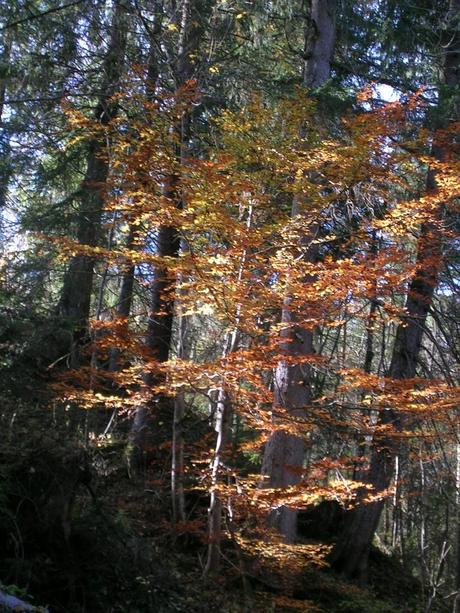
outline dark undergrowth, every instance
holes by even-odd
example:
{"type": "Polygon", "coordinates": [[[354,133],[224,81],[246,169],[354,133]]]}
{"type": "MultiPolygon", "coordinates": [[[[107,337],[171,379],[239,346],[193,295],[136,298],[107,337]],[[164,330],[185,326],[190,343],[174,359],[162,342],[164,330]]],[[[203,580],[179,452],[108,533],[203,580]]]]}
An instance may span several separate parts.
{"type": "Polygon", "coordinates": [[[3,584],[29,602],[48,606],[50,613],[91,613],[244,612],[314,611],[322,612],[375,613],[414,612],[423,610],[419,600],[420,588],[416,579],[396,560],[375,549],[371,554],[369,587],[365,589],[342,580],[323,567],[316,567],[302,555],[302,549],[285,550],[274,565],[267,547],[263,556],[250,549],[243,550],[233,539],[223,544],[223,567],[217,577],[203,578],[207,497],[191,494],[188,501],[191,518],[184,530],[175,531],[166,519],[170,517],[167,479],[154,468],[137,480],[130,479],[123,460],[122,443],[114,438],[91,440],[85,449],[80,442],[87,417],[75,409],[44,410],[24,402],[21,406],[4,404],[0,418],[4,437],[0,452],[0,578],[3,584]]]}

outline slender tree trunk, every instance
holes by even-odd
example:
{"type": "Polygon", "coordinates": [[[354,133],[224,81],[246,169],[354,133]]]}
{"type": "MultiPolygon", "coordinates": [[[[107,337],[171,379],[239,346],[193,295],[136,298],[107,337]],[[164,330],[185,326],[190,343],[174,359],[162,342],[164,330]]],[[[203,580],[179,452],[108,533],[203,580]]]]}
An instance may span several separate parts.
{"type": "MultiPolygon", "coordinates": [[[[174,398],[174,410],[172,440],[171,481],[172,511],[174,525],[178,521],[185,521],[186,517],[185,508],[184,471],[184,448],[185,444],[184,437],[185,397],[184,392],[179,391],[174,398]]],[[[181,313],[177,317],[177,358],[182,360],[188,358],[187,342],[187,329],[188,317],[181,313]]],[[[185,253],[188,249],[186,241],[182,241],[181,253],[185,253]]],[[[178,289],[179,298],[184,298],[186,290],[178,289]]],[[[180,286],[184,279],[183,274],[178,274],[178,285],[180,286]]]]}
{"type": "MultiPolygon", "coordinates": [[[[159,364],[164,363],[168,360],[171,345],[174,310],[174,300],[173,295],[174,281],[165,266],[157,265],[154,270],[149,292],[150,296],[149,312],[145,344],[149,356],[159,364]]],[[[172,429],[173,408],[171,399],[161,394],[151,395],[148,401],[139,405],[136,409],[129,439],[129,461],[131,472],[139,473],[145,465],[149,450],[153,445],[153,432],[157,441],[166,437],[160,434],[159,424],[164,425],[160,430],[172,429]]],[[[178,258],[181,239],[176,228],[169,226],[159,226],[155,240],[155,254],[161,258],[178,258]]],[[[155,57],[155,50],[157,43],[153,36],[159,34],[160,20],[157,19],[150,46],[147,80],[147,98],[152,99],[155,95],[155,86],[160,70],[155,57]]],[[[183,205],[179,188],[180,177],[172,174],[165,179],[163,189],[164,197],[172,200],[179,209],[183,205]]],[[[163,383],[163,375],[146,370],[143,376],[143,381],[146,388],[151,389],[163,383]]],[[[181,166],[184,136],[182,124],[172,128],[177,136],[177,143],[172,145],[176,150],[175,154],[181,166]]],[[[178,56],[184,55],[184,47],[182,42],[178,51],[178,56]]],[[[183,27],[188,28],[188,21],[184,20],[183,27]]],[[[181,37],[186,37],[186,33],[182,32],[181,37]]]]}
{"type": "MultiPolygon", "coordinates": [[[[218,483],[224,451],[229,442],[231,419],[231,404],[228,395],[222,386],[219,391],[216,406],[215,428],[217,436],[213,459],[211,465],[211,485],[210,504],[208,512],[208,537],[209,541],[207,559],[204,574],[216,573],[220,570],[221,553],[220,549],[222,537],[222,501],[217,490],[218,483]]],[[[230,352],[236,349],[238,342],[238,334],[235,330],[233,334],[233,338],[230,342],[230,352]]]]}
{"type": "MultiPolygon", "coordinates": [[[[3,67],[8,67],[6,71],[8,75],[8,72],[12,48],[13,39],[12,34],[12,30],[6,30],[3,37],[2,46],[1,60],[3,67]]],[[[7,81],[7,75],[0,77],[0,122],[4,121],[3,120],[3,116],[6,97],[7,81]]]]}
{"type": "MultiPolygon", "coordinates": [[[[375,322],[378,303],[377,296],[377,283],[375,279],[373,286],[373,293],[370,302],[369,312],[367,320],[366,329],[365,357],[363,365],[363,371],[369,374],[372,372],[372,368],[374,357],[375,322]]],[[[353,479],[359,481],[363,480],[362,469],[362,459],[367,455],[369,438],[368,436],[360,436],[357,445],[357,454],[360,460],[358,464],[354,466],[353,475],[353,479]]],[[[370,252],[374,258],[378,252],[378,247],[375,229],[372,233],[372,239],[370,252]]],[[[362,400],[364,399],[365,393],[362,393],[362,400]]]]}
{"type": "MultiPolygon", "coordinates": [[[[410,284],[406,301],[406,313],[403,324],[398,325],[389,374],[394,379],[409,379],[415,377],[427,315],[432,303],[442,260],[442,246],[439,231],[434,223],[424,223],[421,228],[419,240],[415,274],[410,284]]],[[[366,581],[369,551],[384,505],[384,499],[372,503],[358,506],[347,514],[343,531],[331,555],[331,562],[335,568],[349,577],[362,582],[366,581]]],[[[393,478],[395,459],[400,451],[400,445],[395,438],[384,434],[376,434],[373,441],[367,483],[372,486],[375,492],[382,492],[388,488],[393,478]]],[[[460,0],[451,0],[450,13],[451,30],[445,48],[444,81],[450,88],[458,87],[460,73],[459,62],[459,51],[460,35],[459,20],[460,0]]],[[[403,416],[391,409],[382,412],[379,421],[381,425],[390,426],[398,431],[402,429],[403,416]]],[[[427,182],[427,192],[436,190],[436,178],[433,172],[429,170],[427,182]]],[[[443,150],[433,147],[433,156],[438,159],[443,159],[443,150]]]]}
{"type": "MultiPolygon", "coordinates": [[[[135,272],[135,265],[128,263],[122,274],[120,292],[116,309],[116,316],[119,318],[127,319],[130,314],[133,299],[133,295],[135,272]]],[[[115,366],[111,364],[110,370],[116,370],[115,366]]],[[[115,360],[118,359],[119,352],[118,351],[115,360]]],[[[132,243],[128,242],[128,246],[132,243]]],[[[115,357],[111,356],[111,360],[115,357]]]]}
{"type": "MultiPolygon", "coordinates": [[[[149,101],[155,100],[157,82],[159,74],[159,67],[157,59],[156,46],[158,43],[157,38],[161,32],[162,18],[160,2],[156,2],[153,11],[155,15],[155,21],[151,33],[151,37],[148,57],[147,62],[147,73],[145,87],[146,96],[149,101]]],[[[120,290],[116,308],[115,317],[121,322],[125,332],[128,333],[128,321],[131,311],[134,296],[133,296],[135,281],[135,266],[131,261],[127,261],[122,272],[120,290]]],[[[129,227],[129,232],[126,243],[126,250],[138,249],[136,232],[134,228],[133,219],[130,217],[126,220],[129,227]]],[[[118,347],[115,346],[110,349],[109,366],[109,372],[115,372],[119,370],[120,366],[120,357],[121,353],[118,347]]],[[[117,409],[114,409],[108,425],[106,429],[110,427],[117,414],[117,409]]]]}
{"type": "MultiPolygon", "coordinates": [[[[171,474],[171,489],[173,522],[185,521],[184,466],[184,447],[183,424],[185,413],[185,400],[183,392],[179,392],[175,397],[173,403],[172,443],[171,474]]],[[[196,51],[196,46],[202,34],[201,30],[194,32],[191,10],[199,8],[199,2],[195,2],[191,7],[191,0],[183,0],[181,12],[177,12],[177,26],[180,30],[179,51],[175,72],[176,86],[180,88],[191,76],[194,68],[190,62],[190,55],[196,51]]],[[[184,315],[180,315],[178,319],[178,357],[182,359],[185,357],[184,345],[187,321],[184,315]]],[[[184,123],[181,127],[182,136],[181,141],[181,161],[184,161],[185,137],[185,128],[184,123]]],[[[189,122],[187,117],[186,122],[188,127],[189,122]]]]}
{"type": "MultiPolygon", "coordinates": [[[[71,344],[71,367],[78,367],[81,356],[81,349],[88,337],[88,324],[93,285],[94,267],[94,257],[86,255],[78,254],[72,258],[65,275],[58,309],[61,314],[72,322],[73,328],[71,344]]],[[[104,202],[104,191],[109,169],[105,155],[106,143],[103,139],[97,138],[89,142],[86,174],[81,187],[78,220],[77,240],[80,244],[92,247],[96,246],[99,238],[104,202]]],[[[102,69],[103,75],[100,97],[94,113],[94,121],[106,126],[116,115],[118,108],[111,98],[118,88],[123,71],[127,36],[127,22],[126,9],[122,3],[116,1],[107,52],[102,69]]]]}
{"type": "Polygon", "coordinates": [[[456,470],[455,487],[456,485],[455,500],[456,546],[457,563],[456,565],[455,584],[455,588],[457,592],[454,600],[453,613],[460,613],[460,443],[457,442],[456,449],[456,470]]]}
{"type": "MultiPolygon", "coordinates": [[[[220,548],[222,536],[222,503],[218,491],[218,483],[224,451],[230,442],[230,430],[233,414],[231,401],[225,389],[225,381],[223,381],[218,393],[216,407],[215,430],[217,434],[217,439],[211,466],[211,484],[210,503],[208,511],[208,537],[209,541],[207,559],[204,574],[215,573],[219,571],[221,555],[220,548]]],[[[235,316],[235,329],[227,335],[223,354],[224,358],[237,350],[240,342],[241,305],[237,305],[235,316]]],[[[237,282],[241,283],[247,262],[248,252],[244,250],[238,272],[237,282]]],[[[253,220],[253,211],[250,207],[246,227],[250,230],[253,220]]]]}
{"type": "MultiPolygon", "coordinates": [[[[185,400],[184,393],[180,391],[174,399],[174,416],[173,421],[172,444],[171,479],[172,512],[173,518],[173,523],[186,520],[185,505],[184,474],[184,444],[185,446],[183,423],[185,415],[185,400]]],[[[182,315],[179,325],[181,327],[185,319],[182,315]]]]}
{"type": "MultiPolygon", "coordinates": [[[[305,416],[305,408],[311,400],[311,369],[306,363],[292,365],[292,357],[302,358],[313,354],[313,331],[295,325],[292,298],[288,296],[284,299],[281,321],[285,325],[281,332],[280,350],[290,358],[280,361],[276,368],[274,382],[274,405],[284,408],[293,419],[305,416]]],[[[305,34],[305,58],[303,80],[304,87],[315,89],[324,84],[330,78],[330,67],[334,49],[336,0],[311,0],[310,11],[305,34]]],[[[299,482],[305,453],[305,441],[300,437],[276,429],[266,444],[262,468],[262,474],[267,477],[263,486],[273,488],[286,488],[299,482]]],[[[280,531],[287,541],[293,541],[296,537],[297,512],[281,505],[271,513],[270,523],[280,531]]],[[[312,242],[317,232],[317,227],[312,227],[309,234],[302,241],[306,250],[305,260],[312,262],[315,258],[314,248],[312,242]]],[[[291,217],[295,218],[299,213],[299,202],[296,196],[293,201],[291,217]]],[[[299,129],[302,133],[305,129],[300,125],[299,129]]]]}
{"type": "MultiPolygon", "coordinates": [[[[368,318],[366,328],[366,345],[365,358],[363,366],[364,373],[371,373],[374,356],[374,337],[375,321],[378,303],[377,296],[377,284],[375,280],[372,291],[373,293],[371,298],[368,318]]],[[[374,259],[378,253],[378,244],[375,230],[373,230],[370,251],[370,253],[374,259]]]]}

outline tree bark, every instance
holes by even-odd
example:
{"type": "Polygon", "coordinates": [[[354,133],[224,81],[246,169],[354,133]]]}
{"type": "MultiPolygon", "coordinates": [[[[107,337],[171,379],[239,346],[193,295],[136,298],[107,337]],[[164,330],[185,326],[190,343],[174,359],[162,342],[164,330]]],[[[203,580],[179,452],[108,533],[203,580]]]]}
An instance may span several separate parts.
{"type": "MultiPolygon", "coordinates": [[[[363,371],[368,374],[372,373],[372,368],[374,357],[375,323],[378,304],[377,295],[377,279],[374,280],[366,326],[365,357],[363,365],[363,371]]],[[[360,436],[357,443],[357,455],[360,460],[359,464],[355,465],[353,472],[353,479],[357,481],[361,481],[366,477],[362,475],[363,469],[361,460],[367,455],[369,438],[368,436],[360,436]]],[[[372,233],[372,239],[370,253],[374,259],[378,255],[378,246],[375,229],[372,233]]],[[[362,400],[364,399],[365,393],[362,393],[362,400]]]]}
{"type": "MultiPolygon", "coordinates": [[[[441,257],[441,245],[439,236],[434,225],[424,224],[421,230],[417,258],[417,270],[410,284],[405,306],[407,315],[397,329],[391,364],[388,375],[394,379],[409,379],[415,377],[426,319],[434,296],[441,257]]],[[[384,504],[383,498],[370,504],[360,505],[347,513],[342,533],[331,556],[331,561],[335,568],[349,577],[365,583],[366,579],[369,551],[384,504]]],[[[376,493],[385,491],[390,486],[393,476],[395,459],[401,448],[395,437],[376,433],[372,445],[369,471],[364,481],[371,486],[376,493]]],[[[387,409],[379,416],[379,425],[392,426],[397,432],[403,428],[403,417],[392,409],[387,409]]],[[[432,183],[433,177],[428,182],[432,183]]]]}
{"type": "Polygon", "coordinates": [[[456,449],[456,463],[455,486],[456,489],[455,494],[455,521],[456,543],[456,552],[457,558],[455,578],[455,584],[456,594],[453,607],[453,613],[459,613],[460,609],[460,443],[457,442],[456,449]]]}
{"type": "Polygon", "coordinates": [[[330,77],[332,59],[334,51],[336,30],[335,25],[336,0],[310,0],[310,11],[305,36],[305,40],[304,55],[305,59],[304,66],[303,83],[306,88],[316,89],[324,85],[330,77]]]}
{"type": "MultiPolygon", "coordinates": [[[[7,75],[0,79],[0,148],[1,152],[0,159],[0,237],[3,232],[3,222],[2,218],[7,204],[7,200],[8,188],[12,172],[10,159],[10,136],[4,122],[4,114],[7,86],[7,75]]],[[[5,67],[4,70],[8,71],[9,69],[12,48],[13,38],[11,30],[7,30],[4,37],[0,63],[5,67]]]]}
{"type": "MultiPolygon", "coordinates": [[[[72,332],[70,355],[71,367],[77,368],[81,359],[81,350],[88,338],[88,324],[93,286],[94,266],[94,258],[89,255],[76,254],[71,260],[64,277],[62,292],[58,308],[59,313],[70,321],[73,327],[72,332]]],[[[91,247],[96,246],[99,238],[105,196],[104,192],[109,169],[108,162],[105,157],[106,141],[100,137],[89,142],[86,174],[81,187],[77,226],[77,240],[79,244],[91,247]]],[[[94,112],[94,121],[107,126],[117,113],[118,105],[111,100],[118,88],[123,71],[127,37],[127,22],[126,9],[123,3],[117,2],[115,4],[109,44],[102,69],[103,79],[101,86],[101,94],[94,112]]]]}
{"type": "MultiPolygon", "coordinates": [[[[154,272],[154,277],[150,290],[150,308],[145,343],[149,356],[160,365],[168,360],[171,343],[174,306],[174,301],[171,294],[173,279],[171,279],[167,268],[158,266],[154,272]]],[[[153,443],[152,435],[157,427],[156,437],[160,422],[171,431],[172,407],[171,400],[161,394],[154,394],[147,403],[142,404],[137,407],[130,435],[131,457],[131,468],[137,473],[144,465],[149,449],[153,443]]],[[[175,258],[179,255],[180,238],[176,229],[168,226],[161,226],[158,231],[156,254],[162,258],[175,258]]],[[[147,389],[152,389],[163,382],[163,375],[146,370],[143,377],[143,382],[147,389]]],[[[172,198],[181,206],[177,199],[177,177],[171,177],[166,196],[172,198]]]]}
{"type": "MultiPolygon", "coordinates": [[[[174,409],[172,439],[171,478],[172,516],[175,525],[178,521],[186,521],[185,504],[184,473],[184,454],[185,442],[184,438],[185,398],[185,393],[179,390],[174,399],[174,409]]],[[[181,360],[189,358],[189,353],[187,345],[187,339],[188,317],[180,312],[177,316],[177,358],[181,360]]],[[[188,249],[186,241],[182,241],[181,252],[186,253],[188,249]]],[[[184,280],[184,275],[180,272],[177,280],[179,287],[184,280]]],[[[178,289],[179,299],[183,298],[187,291],[183,289],[178,289]]]]}
{"type": "MultiPolygon", "coordinates": [[[[232,413],[230,399],[223,386],[219,389],[216,407],[216,415],[215,428],[217,436],[213,459],[211,465],[211,486],[210,503],[208,513],[208,538],[209,540],[206,564],[204,574],[216,573],[220,570],[221,552],[220,548],[222,537],[222,501],[217,490],[218,480],[221,469],[223,454],[229,442],[230,433],[231,417],[232,413]]],[[[235,351],[238,343],[238,333],[235,329],[230,342],[229,352],[235,351]]]]}
{"type": "MultiPolygon", "coordinates": [[[[311,0],[305,35],[303,87],[315,89],[321,86],[329,79],[335,39],[335,0],[311,0]]],[[[301,437],[275,430],[266,444],[262,468],[262,475],[267,476],[262,486],[273,488],[286,488],[299,482],[305,453],[305,442],[301,437]]],[[[294,419],[305,415],[305,408],[311,400],[311,368],[304,363],[291,365],[289,360],[281,360],[277,366],[274,379],[274,405],[281,407],[294,419]]],[[[293,306],[291,296],[286,296],[283,305],[281,320],[285,325],[281,332],[280,349],[290,358],[295,357],[302,358],[313,354],[313,331],[295,325],[295,318],[292,312],[293,306]]],[[[284,506],[280,506],[272,511],[269,520],[272,526],[278,529],[288,542],[295,540],[297,531],[297,512],[284,506]]],[[[314,248],[312,242],[317,232],[317,227],[311,227],[309,236],[305,236],[302,242],[306,251],[305,260],[312,262],[315,258],[314,248]]],[[[294,197],[291,214],[293,219],[299,214],[298,197],[294,197]]],[[[299,126],[300,133],[304,131],[304,126],[299,126]]]]}
{"type": "MultiPolygon", "coordinates": [[[[124,321],[126,326],[131,310],[132,305],[135,275],[135,267],[131,262],[127,262],[122,272],[120,290],[115,313],[116,319],[124,321]]],[[[115,346],[110,350],[109,365],[109,372],[116,372],[119,368],[120,350],[115,346]]],[[[126,247],[128,249],[132,249],[134,245],[134,231],[132,226],[130,226],[126,247]]]]}

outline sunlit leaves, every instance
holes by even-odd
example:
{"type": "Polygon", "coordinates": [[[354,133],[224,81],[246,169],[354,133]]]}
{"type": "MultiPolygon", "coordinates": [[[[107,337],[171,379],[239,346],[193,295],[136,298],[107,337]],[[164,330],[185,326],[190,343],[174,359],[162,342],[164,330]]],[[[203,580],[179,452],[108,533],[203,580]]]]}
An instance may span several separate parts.
{"type": "MultiPolygon", "coordinates": [[[[94,126],[81,114],[68,111],[76,140],[105,135],[110,174],[105,196],[105,213],[114,233],[111,246],[87,245],[61,237],[54,239],[63,259],[78,255],[105,264],[114,275],[133,265],[149,277],[167,279],[164,301],[174,301],[175,315],[203,322],[215,331],[215,337],[200,340],[208,351],[161,362],[142,342],[148,316],[154,318],[165,314],[138,312],[129,320],[109,314],[104,321],[94,322],[92,350],[102,365],[115,345],[125,356],[124,368],[109,374],[100,367],[79,374],[76,391],[62,383],[62,394],[86,407],[106,405],[128,411],[137,404],[183,395],[213,419],[219,394],[231,404],[232,412],[252,434],[231,453],[259,453],[271,434],[302,437],[309,446],[319,431],[334,432],[344,446],[357,437],[373,437],[375,441],[415,440],[419,435],[430,436],[429,420],[448,427],[458,400],[458,389],[439,380],[418,378],[395,381],[385,376],[385,347],[382,351],[378,375],[362,371],[353,362],[364,348],[345,345],[347,326],[383,335],[406,322],[407,314],[403,306],[409,283],[424,269],[440,270],[443,254],[429,249],[436,235],[451,237],[445,214],[455,210],[460,192],[457,153],[449,148],[442,160],[432,160],[428,153],[431,142],[450,143],[453,135],[445,131],[434,136],[411,126],[408,117],[419,102],[418,97],[372,109],[366,92],[359,99],[365,110],[348,115],[332,136],[318,121],[314,103],[301,92],[275,105],[256,95],[239,111],[223,111],[212,126],[217,141],[201,147],[198,155],[184,148],[180,132],[181,120],[200,98],[191,82],[174,95],[159,95],[154,103],[137,94],[123,98],[125,112],[107,126],[94,126]],[[273,372],[278,365],[308,368],[325,388],[294,416],[274,403],[273,372]],[[330,356],[293,350],[297,327],[335,336],[344,351],[332,350],[330,356]],[[183,245],[178,256],[161,256],[157,247],[159,232],[166,227],[174,230],[183,245]],[[428,165],[436,177],[435,188],[425,191],[428,165]],[[396,423],[399,415],[405,415],[403,428],[396,423]],[[426,245],[418,240],[423,225],[426,245]],[[239,337],[230,351],[229,339],[239,337]],[[391,411],[392,419],[377,420],[391,411]]],[[[209,441],[204,438],[196,448],[191,467],[209,488],[232,500],[238,512],[266,512],[281,505],[302,508],[331,499],[350,506],[358,495],[368,503],[387,496],[389,492],[364,491],[362,482],[349,479],[358,464],[365,473],[366,461],[355,456],[318,458],[299,474],[298,486],[281,489],[260,488],[260,477],[240,477],[226,468],[211,478],[209,441]]]]}

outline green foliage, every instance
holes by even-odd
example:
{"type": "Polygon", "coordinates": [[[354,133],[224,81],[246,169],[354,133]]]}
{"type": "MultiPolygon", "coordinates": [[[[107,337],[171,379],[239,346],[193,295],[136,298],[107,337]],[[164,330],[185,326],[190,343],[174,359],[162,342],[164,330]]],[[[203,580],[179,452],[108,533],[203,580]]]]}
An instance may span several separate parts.
{"type": "MultiPolygon", "coordinates": [[[[374,595],[370,594],[358,594],[350,596],[348,600],[338,603],[335,611],[346,613],[394,613],[396,604],[379,600],[377,600],[374,595]]],[[[398,608],[399,612],[405,610],[409,613],[409,609],[398,608]]],[[[415,610],[410,609],[411,612],[415,613],[415,610]]]]}
{"type": "Polygon", "coordinates": [[[47,393],[44,388],[44,383],[49,377],[48,367],[56,360],[66,356],[69,348],[69,333],[65,328],[62,322],[53,317],[36,314],[24,305],[6,307],[0,311],[0,380],[3,392],[8,393],[18,398],[33,399],[43,399],[47,393]]]}
{"type": "Polygon", "coordinates": [[[10,595],[17,597],[17,598],[29,601],[33,599],[33,598],[25,589],[18,586],[14,584],[8,585],[4,585],[0,584],[1,589],[10,595]]]}
{"type": "Polygon", "coordinates": [[[415,567],[403,564],[396,555],[390,556],[373,546],[370,553],[369,568],[369,583],[377,598],[395,603],[403,603],[408,613],[417,610],[422,607],[420,600],[422,590],[420,581],[415,576],[415,567]]]}

